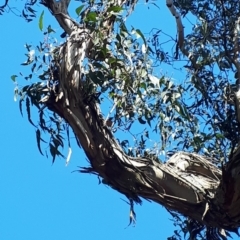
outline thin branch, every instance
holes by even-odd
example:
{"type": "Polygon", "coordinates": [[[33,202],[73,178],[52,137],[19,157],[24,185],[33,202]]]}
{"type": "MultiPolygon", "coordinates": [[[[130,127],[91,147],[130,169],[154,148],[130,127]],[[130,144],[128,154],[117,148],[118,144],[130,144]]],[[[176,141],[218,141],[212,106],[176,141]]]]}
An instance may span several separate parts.
{"type": "Polygon", "coordinates": [[[166,4],[173,16],[175,17],[177,25],[178,35],[178,45],[181,50],[183,48],[184,38],[184,29],[182,23],[180,14],[177,12],[175,6],[174,8],[173,0],[166,0],[166,4]]]}
{"type": "Polygon", "coordinates": [[[240,69],[239,54],[240,50],[239,52],[239,37],[238,35],[240,31],[239,32],[240,24],[240,18],[239,16],[235,23],[234,34],[233,40],[234,48],[234,54],[233,61],[236,68],[238,72],[238,84],[240,84],[240,69]]]}
{"type": "Polygon", "coordinates": [[[71,18],[69,16],[68,12],[68,8],[70,1],[71,0],[61,0],[57,1],[53,0],[41,0],[43,1],[39,2],[49,9],[52,14],[54,15],[59,24],[68,35],[70,35],[72,31],[72,28],[75,23],[75,21],[71,18]]]}

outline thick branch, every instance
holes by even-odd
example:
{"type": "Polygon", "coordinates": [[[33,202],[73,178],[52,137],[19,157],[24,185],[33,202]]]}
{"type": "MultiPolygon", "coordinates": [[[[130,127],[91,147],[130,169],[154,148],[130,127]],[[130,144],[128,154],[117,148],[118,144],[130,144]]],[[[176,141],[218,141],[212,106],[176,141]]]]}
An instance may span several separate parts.
{"type": "MultiPolygon", "coordinates": [[[[91,164],[91,171],[97,172],[103,179],[103,182],[125,195],[130,199],[140,203],[140,197],[154,201],[172,210],[177,211],[208,226],[230,229],[240,226],[240,211],[239,207],[240,191],[239,192],[240,181],[238,177],[240,170],[239,165],[240,157],[237,151],[233,159],[223,172],[211,163],[211,159],[196,154],[179,152],[174,155],[164,164],[151,159],[141,158],[133,158],[126,155],[123,150],[115,139],[111,131],[107,126],[102,116],[97,103],[94,98],[89,101],[92,93],[87,92],[85,86],[86,83],[81,79],[81,75],[84,71],[83,61],[92,46],[91,37],[87,28],[65,24],[68,2],[63,0],[59,3],[51,0],[49,4],[45,3],[51,10],[64,27],[69,28],[70,36],[65,44],[60,48],[58,58],[56,59],[59,72],[60,89],[58,95],[54,98],[49,98],[46,103],[49,109],[57,113],[69,123],[83,148],[91,164]],[[56,9],[61,10],[59,16],[56,9]]],[[[168,1],[170,10],[174,8],[172,1],[168,1]]],[[[176,20],[178,15],[172,10],[176,20]]],[[[182,43],[178,42],[181,48],[182,43]]]]}
{"type": "Polygon", "coordinates": [[[70,1],[71,0],[58,0],[60,1],[52,0],[42,0],[41,3],[42,4],[48,8],[49,8],[50,12],[54,15],[59,24],[63,29],[66,32],[70,35],[72,30],[73,25],[77,23],[70,18],[68,12],[68,8],[70,1]]]}
{"type": "MultiPolygon", "coordinates": [[[[67,43],[61,48],[59,59],[61,59],[59,65],[62,96],[57,102],[50,98],[48,104],[50,104],[52,110],[56,112],[66,120],[72,128],[84,150],[92,166],[93,171],[98,173],[104,180],[104,182],[128,197],[138,202],[140,197],[155,201],[169,209],[177,211],[207,225],[218,227],[223,227],[230,228],[237,225],[239,221],[230,222],[228,218],[229,210],[226,215],[227,208],[222,204],[214,205],[215,197],[218,187],[221,180],[221,171],[212,164],[209,159],[203,157],[196,154],[184,153],[180,152],[172,156],[166,164],[163,164],[150,159],[138,158],[133,158],[126,155],[115,139],[111,131],[106,125],[99,108],[95,101],[88,101],[84,95],[84,84],[79,78],[82,67],[82,57],[88,48],[88,36],[84,34],[88,29],[82,30],[76,29],[71,35],[67,43]],[[76,41],[77,36],[85,41],[76,41]],[[76,81],[80,81],[77,88],[76,81]],[[216,217],[220,220],[216,222],[216,217]]],[[[226,191],[220,194],[224,198],[226,191]]]]}

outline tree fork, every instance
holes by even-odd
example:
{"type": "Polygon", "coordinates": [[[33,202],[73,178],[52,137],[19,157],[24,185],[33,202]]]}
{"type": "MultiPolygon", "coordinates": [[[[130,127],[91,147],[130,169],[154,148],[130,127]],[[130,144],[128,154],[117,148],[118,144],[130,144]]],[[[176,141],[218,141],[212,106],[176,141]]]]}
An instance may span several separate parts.
{"type": "MultiPolygon", "coordinates": [[[[156,202],[173,211],[176,211],[197,221],[207,226],[233,231],[240,226],[240,211],[239,207],[240,195],[240,179],[238,176],[240,171],[239,162],[239,150],[236,151],[232,158],[226,165],[223,172],[212,163],[210,158],[191,153],[179,152],[173,155],[165,164],[146,158],[135,158],[127,156],[114,137],[111,131],[106,125],[96,101],[86,101],[84,83],[81,78],[83,67],[83,61],[88,55],[89,49],[91,45],[91,40],[94,36],[87,28],[81,27],[72,20],[67,14],[67,6],[69,1],[62,1],[57,2],[53,1],[43,1],[43,4],[48,7],[56,18],[60,25],[70,36],[64,45],[60,47],[58,58],[58,63],[60,87],[59,95],[55,98],[50,98],[46,103],[49,109],[59,114],[72,128],[92,166],[89,171],[96,172],[99,176],[103,178],[103,182],[120,192],[126,195],[129,199],[141,203],[140,197],[156,202]],[[61,8],[61,12],[57,12],[55,4],[61,4],[61,8]]],[[[121,6],[127,1],[118,1],[118,5],[121,6]]],[[[88,93],[87,98],[93,93],[88,93]]]]}

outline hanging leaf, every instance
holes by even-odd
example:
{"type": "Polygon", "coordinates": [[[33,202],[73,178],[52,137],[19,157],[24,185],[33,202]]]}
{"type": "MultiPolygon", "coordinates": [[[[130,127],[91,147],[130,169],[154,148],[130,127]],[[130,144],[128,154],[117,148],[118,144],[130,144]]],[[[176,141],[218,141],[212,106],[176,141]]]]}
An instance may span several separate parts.
{"type": "Polygon", "coordinates": [[[22,103],[24,99],[20,99],[19,102],[19,107],[21,115],[23,116],[22,107],[22,103]]]}
{"type": "Polygon", "coordinates": [[[53,138],[52,142],[53,142],[56,148],[60,147],[59,146],[63,147],[63,142],[60,140],[54,137],[53,138]]]}
{"type": "Polygon", "coordinates": [[[31,68],[31,70],[33,73],[36,66],[36,63],[34,63],[31,68]]]}
{"type": "Polygon", "coordinates": [[[50,148],[50,152],[53,158],[52,161],[52,165],[55,161],[56,155],[56,149],[51,143],[49,144],[50,148]]]}
{"type": "Polygon", "coordinates": [[[14,90],[14,101],[17,101],[18,93],[18,87],[16,86],[14,90]]]}
{"type": "Polygon", "coordinates": [[[70,160],[72,152],[72,149],[69,147],[68,155],[66,161],[66,166],[67,166],[70,160]]]}
{"type": "Polygon", "coordinates": [[[37,145],[40,153],[43,155],[44,155],[41,150],[40,142],[41,140],[41,133],[39,129],[36,131],[36,133],[37,145]]]}
{"type": "Polygon", "coordinates": [[[144,36],[140,30],[141,29],[136,29],[136,33],[139,35],[140,35],[144,42],[145,46],[147,46],[147,44],[146,40],[144,36]]]}
{"type": "Polygon", "coordinates": [[[60,156],[64,158],[65,158],[63,154],[57,149],[57,146],[54,146],[54,145],[50,143],[49,145],[50,147],[50,152],[53,158],[52,161],[53,164],[55,161],[56,156],[60,156]]]}
{"type": "Polygon", "coordinates": [[[143,124],[147,124],[145,123],[147,122],[140,117],[138,119],[139,123],[143,124]]]}
{"type": "Polygon", "coordinates": [[[30,100],[28,96],[26,99],[26,108],[27,112],[28,120],[34,127],[36,127],[32,121],[31,119],[30,104],[30,100]]]}
{"type": "Polygon", "coordinates": [[[52,28],[50,24],[47,28],[47,32],[48,34],[53,32],[54,34],[55,32],[52,28]]]}
{"type": "Polygon", "coordinates": [[[35,15],[36,11],[30,7],[27,8],[28,10],[29,11],[34,15],[32,16],[36,16],[36,13],[35,15]]]}
{"type": "Polygon", "coordinates": [[[79,16],[81,12],[84,7],[84,5],[83,5],[79,6],[79,7],[75,9],[76,14],[79,16]]]}
{"type": "Polygon", "coordinates": [[[42,109],[39,114],[39,124],[42,129],[44,130],[48,129],[46,128],[45,119],[43,117],[44,113],[42,109]]]}
{"type": "Polygon", "coordinates": [[[43,21],[44,11],[42,11],[42,12],[39,19],[39,28],[42,32],[43,28],[43,21]]]}
{"type": "Polygon", "coordinates": [[[129,225],[128,226],[132,224],[135,224],[136,222],[136,215],[134,211],[132,210],[130,210],[129,219],[129,225]]]}

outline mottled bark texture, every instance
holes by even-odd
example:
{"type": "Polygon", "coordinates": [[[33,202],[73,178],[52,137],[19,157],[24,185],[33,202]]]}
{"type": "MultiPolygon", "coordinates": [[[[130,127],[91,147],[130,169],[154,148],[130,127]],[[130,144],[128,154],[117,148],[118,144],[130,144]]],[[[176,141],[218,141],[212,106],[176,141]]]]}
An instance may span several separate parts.
{"type": "MultiPolygon", "coordinates": [[[[87,92],[82,78],[83,60],[89,58],[94,33],[85,26],[77,23],[70,18],[67,11],[69,1],[58,1],[51,0],[42,2],[50,10],[61,26],[69,35],[65,43],[61,46],[56,59],[56,63],[60,78],[60,85],[58,93],[53,93],[46,103],[47,107],[61,116],[72,128],[78,140],[90,162],[91,166],[88,170],[97,173],[103,178],[103,182],[125,195],[130,199],[139,202],[141,197],[159,203],[168,209],[176,211],[197,221],[207,226],[230,230],[240,226],[240,159],[240,150],[236,152],[227,164],[221,169],[214,165],[212,159],[192,153],[182,152],[175,153],[165,164],[146,158],[133,158],[126,155],[114,137],[110,129],[105,123],[93,92],[87,92]]],[[[114,4],[118,6],[128,5],[127,1],[116,0],[114,4]]],[[[111,33],[114,17],[108,21],[108,31],[111,33]]],[[[167,3],[170,8],[171,3],[167,3]]],[[[171,12],[176,15],[174,11],[171,12]]]]}

